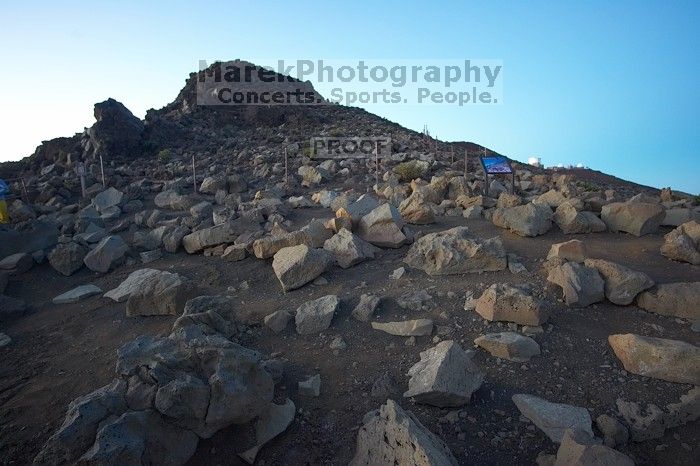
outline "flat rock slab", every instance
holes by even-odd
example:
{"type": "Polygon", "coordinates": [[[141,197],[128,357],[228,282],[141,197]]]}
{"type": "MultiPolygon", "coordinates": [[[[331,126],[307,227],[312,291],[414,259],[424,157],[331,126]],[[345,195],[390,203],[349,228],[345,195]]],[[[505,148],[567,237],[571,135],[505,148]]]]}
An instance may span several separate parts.
{"type": "Polygon", "coordinates": [[[405,411],[397,404],[391,398],[377,410],[368,413],[363,417],[364,425],[358,430],[356,454],[348,465],[356,466],[401,465],[430,466],[457,466],[458,462],[444,442],[437,436],[431,432],[409,411],[405,411]]]}
{"type": "Polygon", "coordinates": [[[54,298],[52,302],[55,304],[61,304],[74,303],[92,296],[102,293],[102,290],[98,287],[92,284],[85,285],[81,285],[54,298]]]}
{"type": "Polygon", "coordinates": [[[414,320],[381,323],[379,322],[372,322],[372,329],[379,330],[397,336],[420,336],[431,335],[433,328],[433,321],[430,319],[418,319],[414,320]]]}
{"type": "Polygon", "coordinates": [[[549,437],[554,443],[561,443],[566,429],[575,429],[584,431],[592,437],[594,435],[592,431],[590,414],[587,409],[570,405],[550,402],[546,400],[532,395],[524,394],[516,394],[511,398],[522,414],[529,419],[549,437]]]}
{"type": "Polygon", "coordinates": [[[407,398],[413,398],[416,402],[441,407],[457,407],[469,403],[472,394],[482,386],[485,375],[472,361],[473,351],[465,352],[455,341],[447,340],[439,343],[434,347],[420,353],[420,361],[410,368],[408,373],[409,379],[408,389],[403,396],[407,398]]]}
{"type": "Polygon", "coordinates": [[[540,354],[540,348],[537,342],[532,338],[513,332],[501,332],[499,333],[490,333],[478,337],[473,341],[476,345],[484,349],[494,356],[518,362],[528,362],[532,357],[540,354]]]}
{"type": "Polygon", "coordinates": [[[608,337],[608,341],[616,355],[627,371],[639,375],[673,382],[700,385],[700,347],[682,341],[649,337],[632,334],[616,334],[608,337]]]}

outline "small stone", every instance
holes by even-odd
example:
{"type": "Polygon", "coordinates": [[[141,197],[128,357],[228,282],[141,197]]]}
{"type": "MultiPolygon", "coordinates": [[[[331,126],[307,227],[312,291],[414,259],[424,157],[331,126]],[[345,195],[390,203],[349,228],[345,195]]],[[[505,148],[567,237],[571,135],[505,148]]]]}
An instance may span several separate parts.
{"type": "Polygon", "coordinates": [[[301,396],[314,397],[318,397],[320,394],[321,381],[320,374],[317,374],[304,381],[298,382],[298,394],[301,396]]]}

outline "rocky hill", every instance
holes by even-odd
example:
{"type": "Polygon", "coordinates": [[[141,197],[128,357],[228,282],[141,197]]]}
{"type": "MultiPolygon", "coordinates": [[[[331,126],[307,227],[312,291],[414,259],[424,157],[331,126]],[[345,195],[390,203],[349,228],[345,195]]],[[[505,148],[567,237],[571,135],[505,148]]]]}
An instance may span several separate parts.
{"type": "MultiPolygon", "coordinates": [[[[700,351],[698,333],[700,290],[700,209],[696,198],[641,186],[589,171],[550,171],[514,162],[515,177],[484,178],[477,156],[496,153],[472,142],[440,142],[362,110],[332,104],[216,107],[196,105],[198,73],[192,73],[174,102],[139,119],[113,98],[95,105],[95,125],[80,134],[45,142],[25,160],[0,165],[0,176],[11,182],[10,224],[0,226],[0,349],[3,353],[0,409],[2,464],[418,464],[697,464],[700,433],[700,351]],[[320,159],[310,144],[310,137],[390,137],[391,152],[380,157],[320,159]],[[77,169],[84,163],[85,197],[77,169]]],[[[287,82],[319,97],[309,83],[287,82]]]]}

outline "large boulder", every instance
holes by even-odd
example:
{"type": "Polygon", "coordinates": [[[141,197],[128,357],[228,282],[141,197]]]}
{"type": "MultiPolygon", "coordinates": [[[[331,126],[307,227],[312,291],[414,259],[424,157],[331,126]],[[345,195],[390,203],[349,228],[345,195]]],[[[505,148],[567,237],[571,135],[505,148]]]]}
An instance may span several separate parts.
{"type": "Polygon", "coordinates": [[[485,240],[481,240],[471,235],[466,227],[456,227],[445,231],[428,234],[417,240],[410,248],[404,260],[408,265],[422,270],[431,275],[444,275],[504,270],[507,266],[507,257],[501,241],[498,237],[485,240]]]}
{"type": "Polygon", "coordinates": [[[544,234],[551,229],[553,214],[550,208],[545,205],[540,204],[528,203],[529,204],[506,208],[498,208],[493,212],[492,221],[496,226],[507,229],[521,236],[528,237],[532,237],[544,234]]]}
{"type": "Polygon", "coordinates": [[[637,301],[637,305],[642,309],[662,315],[673,317],[677,317],[694,320],[700,319],[700,288],[700,282],[678,282],[674,283],[659,284],[653,289],[645,291],[638,296],[637,301]]]}
{"type": "Polygon", "coordinates": [[[502,283],[492,285],[486,289],[476,303],[476,312],[484,318],[490,321],[500,321],[513,322],[522,325],[538,326],[545,322],[550,315],[540,300],[535,297],[527,286],[514,286],[502,283]]]}
{"type": "Polygon", "coordinates": [[[594,303],[602,301],[605,297],[605,283],[596,269],[594,268],[583,266],[575,262],[567,262],[550,270],[547,279],[551,283],[558,285],[562,288],[564,299],[567,305],[573,305],[584,307],[594,303]]]}
{"type": "Polygon", "coordinates": [[[48,260],[51,266],[62,275],[69,276],[76,272],[83,267],[85,257],[88,253],[88,249],[84,246],[75,242],[69,242],[57,245],[48,255],[48,260]]]}
{"type": "Polygon", "coordinates": [[[601,212],[601,218],[611,232],[626,232],[636,236],[640,236],[657,232],[662,221],[665,215],[665,210],[663,205],[643,202],[628,202],[624,203],[613,203],[603,206],[601,212]]]}
{"type": "Polygon", "coordinates": [[[332,231],[328,230],[320,220],[315,219],[301,229],[288,233],[276,236],[268,236],[258,239],[253,242],[253,251],[256,257],[262,259],[266,259],[274,256],[280,249],[304,244],[310,247],[316,248],[324,246],[325,241],[331,238],[332,231]]]}
{"type": "Polygon", "coordinates": [[[396,208],[387,203],[377,207],[362,217],[358,224],[358,233],[361,238],[377,246],[382,247],[398,248],[407,242],[407,238],[402,229],[405,223],[396,208]]]}
{"type": "Polygon", "coordinates": [[[143,152],[142,139],[144,128],[143,122],[132,114],[124,105],[111,98],[103,102],[96,103],[94,108],[95,124],[86,131],[90,137],[88,151],[97,157],[102,155],[106,157],[128,157],[132,158],[140,156],[143,152]]]}
{"type": "Polygon", "coordinates": [[[102,214],[108,211],[108,209],[115,207],[122,203],[124,197],[124,193],[112,187],[110,187],[98,194],[93,198],[92,203],[97,211],[102,214]]]}
{"type": "Polygon", "coordinates": [[[446,444],[437,436],[431,432],[409,411],[405,411],[397,404],[391,398],[377,410],[368,413],[363,417],[364,425],[358,430],[356,454],[349,464],[355,466],[401,465],[412,466],[456,466],[458,463],[446,444]]]}
{"type": "MultiPolygon", "coordinates": [[[[209,438],[217,431],[232,424],[245,424],[262,415],[268,410],[273,396],[273,380],[265,368],[260,353],[239,346],[223,336],[201,334],[193,339],[163,338],[144,335],[122,346],[117,353],[117,378],[114,383],[72,402],[62,426],[47,442],[35,460],[35,464],[185,464],[195,451],[199,438],[209,438]]],[[[187,316],[190,320],[200,314],[187,316]]]]}
{"type": "Polygon", "coordinates": [[[130,294],[127,302],[126,311],[127,316],[174,315],[181,314],[188,299],[194,295],[195,287],[191,281],[176,273],[161,271],[161,272],[144,281],[130,294]]]}
{"type": "Polygon", "coordinates": [[[96,272],[105,273],[123,261],[126,253],[129,249],[127,245],[119,235],[114,235],[103,238],[85,257],[84,260],[85,265],[91,270],[96,272]]]}
{"type": "Polygon", "coordinates": [[[608,336],[608,341],[616,355],[627,371],[639,375],[673,382],[700,385],[700,348],[692,344],[677,340],[665,339],[642,336],[634,334],[616,334],[608,336]]]}
{"type": "Polygon", "coordinates": [[[400,204],[399,209],[400,215],[407,223],[419,225],[435,223],[435,218],[433,208],[434,204],[425,199],[425,197],[419,192],[415,191],[411,195],[400,204]]]}
{"type": "Polygon", "coordinates": [[[234,243],[237,237],[244,233],[259,230],[259,225],[239,219],[235,220],[193,232],[187,235],[182,238],[182,243],[186,251],[190,254],[196,253],[208,248],[220,245],[221,244],[234,243]]]}
{"type": "Polygon", "coordinates": [[[189,196],[181,194],[174,190],[167,190],[162,192],[161,192],[155,196],[154,201],[155,205],[159,208],[174,210],[179,211],[184,211],[188,210],[198,202],[195,199],[189,196]]]}
{"type": "Polygon", "coordinates": [[[282,248],[275,254],[272,265],[273,270],[279,281],[284,291],[289,291],[300,287],[313,280],[326,271],[333,261],[332,255],[328,252],[322,249],[309,248],[306,244],[297,246],[282,248]]]}
{"type": "Polygon", "coordinates": [[[101,426],[95,437],[95,442],[91,448],[80,457],[80,464],[144,465],[142,464],[185,464],[195,452],[199,439],[194,432],[173,425],[163,416],[156,411],[151,409],[142,411],[129,411],[116,418],[107,419],[101,426]]]}
{"type": "Polygon", "coordinates": [[[485,374],[472,361],[474,351],[464,351],[455,341],[447,340],[439,343],[434,347],[420,353],[421,360],[410,368],[408,373],[409,379],[408,389],[403,396],[412,398],[417,402],[440,407],[457,407],[469,403],[472,393],[479,389],[483,382],[485,374]]]}
{"type": "Polygon", "coordinates": [[[568,234],[581,234],[599,232],[604,232],[607,228],[605,224],[595,213],[586,211],[580,211],[570,202],[566,202],[558,206],[554,214],[554,222],[559,226],[563,233],[568,234]]]}
{"type": "Polygon", "coordinates": [[[700,221],[700,212],[689,208],[670,208],[666,210],[664,219],[660,225],[677,227],[683,224],[694,220],[696,221],[700,221]]]}
{"type": "Polygon", "coordinates": [[[376,253],[380,251],[378,248],[363,240],[343,227],[338,233],[325,241],[323,248],[331,253],[340,267],[344,268],[348,268],[353,266],[368,259],[373,259],[376,253]]]}
{"type": "Polygon", "coordinates": [[[554,443],[561,443],[566,429],[574,429],[586,432],[588,435],[593,436],[592,423],[588,410],[584,408],[558,403],[551,402],[533,395],[523,394],[517,394],[512,396],[512,400],[523,415],[529,419],[549,437],[554,443]]]}
{"type": "Polygon", "coordinates": [[[0,259],[19,252],[30,253],[41,250],[47,250],[56,244],[58,240],[59,231],[55,224],[44,220],[34,220],[22,225],[15,229],[0,224],[0,259]]]}
{"type": "Polygon", "coordinates": [[[584,263],[586,267],[593,268],[597,270],[604,280],[604,288],[606,298],[613,303],[619,305],[629,305],[638,294],[654,285],[653,280],[647,275],[641,272],[635,271],[626,267],[613,262],[601,259],[586,259],[584,263]]]}
{"type": "Polygon", "coordinates": [[[296,312],[295,321],[297,333],[302,334],[317,334],[330,327],[333,318],[340,304],[338,297],[335,295],[327,295],[312,301],[308,301],[297,308],[296,312]]]}
{"type": "Polygon", "coordinates": [[[660,248],[661,254],[673,260],[690,263],[694,265],[700,265],[700,223],[697,221],[691,221],[681,225],[677,228],[665,235],[664,242],[660,248]]]}
{"type": "Polygon", "coordinates": [[[104,297],[109,298],[117,302],[126,302],[130,296],[144,284],[156,280],[162,271],[156,269],[144,268],[132,272],[118,287],[111,290],[104,294],[104,297]]]}

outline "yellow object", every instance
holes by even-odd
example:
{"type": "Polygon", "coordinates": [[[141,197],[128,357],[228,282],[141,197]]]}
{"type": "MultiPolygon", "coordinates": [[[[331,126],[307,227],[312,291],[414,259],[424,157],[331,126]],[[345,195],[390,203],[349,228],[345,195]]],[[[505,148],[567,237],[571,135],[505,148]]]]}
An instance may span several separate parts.
{"type": "Polygon", "coordinates": [[[5,200],[0,200],[0,224],[9,223],[9,217],[7,209],[7,205],[5,200]]]}

